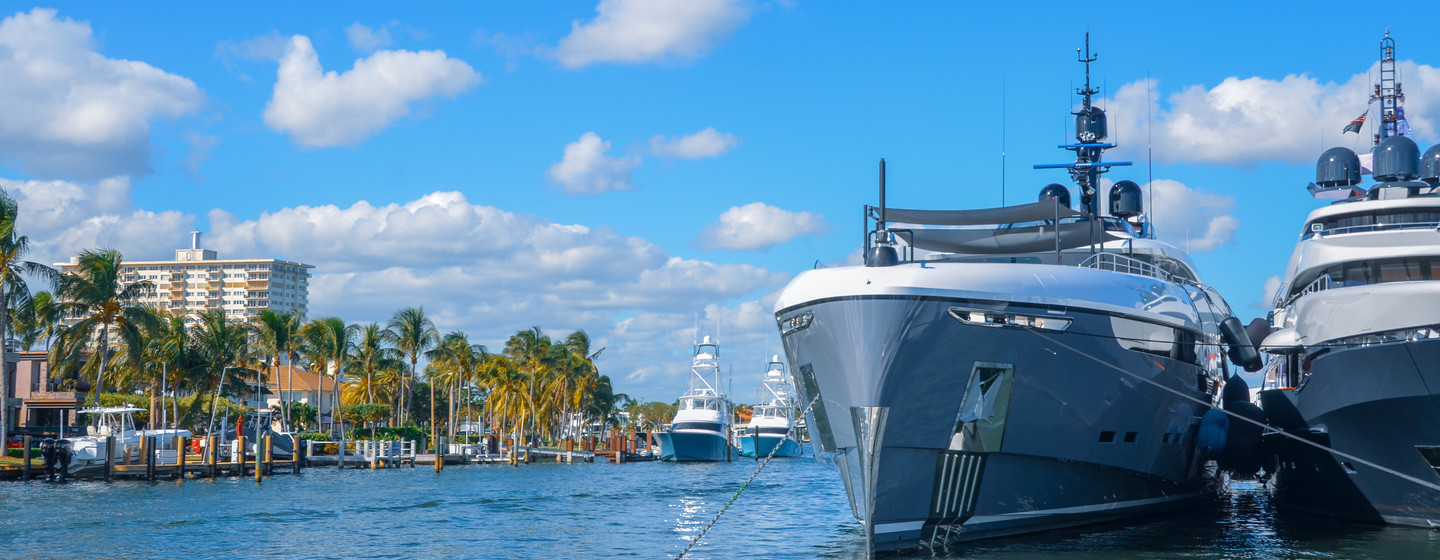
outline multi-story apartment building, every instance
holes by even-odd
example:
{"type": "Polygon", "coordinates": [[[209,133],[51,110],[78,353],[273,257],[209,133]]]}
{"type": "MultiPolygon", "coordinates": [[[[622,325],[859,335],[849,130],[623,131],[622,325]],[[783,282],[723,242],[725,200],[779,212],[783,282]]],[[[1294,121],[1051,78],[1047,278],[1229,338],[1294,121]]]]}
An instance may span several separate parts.
{"type": "MultiPolygon", "coordinates": [[[[216,251],[202,248],[200,242],[201,232],[192,232],[192,243],[190,249],[177,249],[175,261],[127,261],[122,264],[121,282],[126,285],[144,281],[150,282],[154,289],[138,303],[156,305],[186,316],[187,323],[193,324],[197,315],[216,309],[222,309],[229,320],[245,321],[268,308],[278,313],[293,312],[304,318],[308,311],[308,281],[313,265],[275,259],[219,259],[216,251]]],[[[72,257],[70,262],[55,265],[64,273],[78,266],[78,257],[72,257]]]]}

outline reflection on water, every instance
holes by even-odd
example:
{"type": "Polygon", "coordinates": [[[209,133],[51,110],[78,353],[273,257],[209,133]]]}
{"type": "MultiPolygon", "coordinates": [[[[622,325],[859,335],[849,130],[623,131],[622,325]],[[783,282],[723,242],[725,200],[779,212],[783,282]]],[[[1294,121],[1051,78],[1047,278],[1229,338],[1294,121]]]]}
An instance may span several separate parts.
{"type": "MultiPolygon", "coordinates": [[[[248,479],[64,484],[0,483],[0,556],[148,558],[154,556],[312,558],[509,558],[572,557],[673,558],[732,497],[757,464],[749,460],[717,464],[544,465],[452,467],[439,474],[424,468],[374,471],[310,470],[300,476],[279,476],[258,485],[248,479]]],[[[1015,538],[956,545],[936,555],[948,558],[1025,559],[1058,557],[1104,560],[1180,558],[1223,559],[1440,558],[1440,533],[1414,529],[1349,524],[1318,517],[1276,514],[1259,485],[1239,484],[1209,505],[1182,513],[1015,538]]],[[[686,558],[864,558],[860,525],[851,517],[837,473],[807,458],[773,461],[686,558]]],[[[912,557],[932,558],[928,550],[912,557]]]]}

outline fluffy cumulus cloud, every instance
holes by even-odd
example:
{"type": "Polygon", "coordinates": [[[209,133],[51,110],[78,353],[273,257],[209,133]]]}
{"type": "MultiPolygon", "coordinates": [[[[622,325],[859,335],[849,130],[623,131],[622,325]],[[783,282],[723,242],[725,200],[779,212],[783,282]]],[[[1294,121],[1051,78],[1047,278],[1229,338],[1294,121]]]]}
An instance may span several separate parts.
{"type": "Polygon", "coordinates": [[[551,166],[546,173],[549,179],[569,194],[598,194],[614,190],[627,190],[633,187],[630,182],[632,170],[641,164],[641,156],[629,155],[614,157],[606,155],[612,143],[602,139],[593,132],[586,132],[575,142],[568,144],[564,149],[562,159],[551,166]]]}
{"type": "Polygon", "coordinates": [[[747,250],[765,249],[803,235],[826,231],[830,228],[821,215],[809,212],[793,212],[758,202],[732,207],[720,215],[719,220],[708,224],[694,241],[695,246],[706,249],[747,250]]]}
{"type": "Polygon", "coordinates": [[[449,57],[442,51],[383,50],[356,61],[352,69],[341,73],[323,71],[316,53],[308,37],[297,35],[290,38],[283,55],[279,59],[278,77],[272,97],[263,112],[264,121],[273,130],[289,133],[296,143],[308,147],[321,147],[357,144],[410,114],[415,103],[434,97],[454,97],[480,83],[482,76],[465,62],[449,57]]]}
{"type": "MultiPolygon", "coordinates": [[[[1212,87],[1195,85],[1185,86],[1166,94],[1157,80],[1142,80],[1121,86],[1107,102],[1111,125],[1111,139],[1121,142],[1121,149],[1132,155],[1143,153],[1147,131],[1147,102],[1154,155],[1158,161],[1246,165],[1263,161],[1312,162],[1318,157],[1322,137],[1326,145],[1350,145],[1354,137],[1342,136],[1343,127],[1365,110],[1377,68],[1373,67],[1366,73],[1356,74],[1343,83],[1323,82],[1307,75],[1289,75],[1279,79],[1231,77],[1212,87]]],[[[1440,124],[1440,69],[1404,60],[1397,65],[1407,94],[1406,114],[1414,130],[1433,140],[1440,124]]],[[[1367,121],[1367,135],[1377,116],[1372,114],[1367,121]]]]}
{"type": "Polygon", "coordinates": [[[1260,300],[1251,304],[1251,308],[1266,310],[1272,309],[1275,297],[1281,286],[1282,281],[1278,275],[1266,279],[1262,286],[1262,292],[1260,300]]]}
{"type": "Polygon", "coordinates": [[[718,156],[739,145],[741,141],[732,134],[718,132],[712,126],[690,135],[666,137],[662,135],[657,135],[651,138],[649,144],[650,152],[656,156],[683,159],[699,159],[718,156]]]}
{"type": "Polygon", "coordinates": [[[346,28],[346,38],[351,47],[359,51],[368,53],[389,46],[394,42],[389,30],[399,24],[398,22],[392,21],[378,28],[371,28],[359,22],[354,23],[346,28]]]}
{"type": "Polygon", "coordinates": [[[642,63],[667,60],[687,60],[702,57],[749,20],[751,6],[747,0],[690,0],[678,2],[667,0],[601,0],[596,9],[596,18],[586,23],[572,22],[572,30],[550,54],[564,66],[570,68],[582,67],[595,63],[642,63]]]}
{"type": "MultiPolygon", "coordinates": [[[[311,317],[337,315],[351,322],[385,321],[397,308],[421,304],[443,330],[465,330],[474,341],[498,350],[512,333],[538,324],[556,338],[583,328],[606,350],[599,365],[625,392],[653,399],[671,399],[685,387],[691,341],[698,335],[721,333],[729,351],[756,356],[779,345],[773,321],[768,315],[774,294],[790,276],[749,265],[715,263],[669,255],[649,240],[621,235],[608,228],[559,223],[472,202],[459,192],[435,192],[405,203],[296,206],[244,219],[219,209],[209,212],[205,246],[225,257],[277,257],[315,265],[309,287],[311,317]]],[[[34,261],[60,262],[82,249],[108,246],[120,249],[128,260],[172,258],[174,248],[186,246],[197,217],[176,212],[151,212],[133,208],[130,181],[119,177],[86,184],[57,181],[0,181],[21,206],[20,232],[31,237],[34,261]]]]}
{"type": "Polygon", "coordinates": [[[150,123],[156,119],[195,113],[204,104],[204,95],[192,81],[139,61],[107,58],[100,53],[90,24],[60,17],[54,9],[35,8],[0,20],[0,140],[0,162],[15,165],[35,177],[92,181],[116,175],[141,176],[150,172],[150,123]]]}
{"type": "Polygon", "coordinates": [[[1237,202],[1234,197],[1204,192],[1174,180],[1156,180],[1141,187],[1150,207],[1149,215],[1157,237],[1189,251],[1204,252],[1217,249],[1230,241],[1240,226],[1239,220],[1230,214],[1237,202]]]}
{"type": "Polygon", "coordinates": [[[131,185],[127,177],[105,179],[92,183],[78,183],[59,180],[41,180],[21,181],[0,179],[0,187],[15,199],[20,210],[16,225],[17,232],[30,240],[29,260],[49,264],[64,261],[84,249],[111,247],[121,249],[125,258],[133,260],[173,257],[173,252],[194,227],[195,217],[175,211],[154,212],[132,208],[131,185]]]}

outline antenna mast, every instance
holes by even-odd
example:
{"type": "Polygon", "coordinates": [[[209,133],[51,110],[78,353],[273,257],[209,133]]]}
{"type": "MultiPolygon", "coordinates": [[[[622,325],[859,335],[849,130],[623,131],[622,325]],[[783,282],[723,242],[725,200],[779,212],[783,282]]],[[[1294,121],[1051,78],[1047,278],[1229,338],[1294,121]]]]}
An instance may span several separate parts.
{"type": "Polygon", "coordinates": [[[1370,102],[1380,101],[1380,125],[1374,139],[1376,145],[1385,138],[1391,136],[1402,136],[1408,134],[1409,128],[1405,120],[1402,104],[1404,97],[1401,86],[1397,79],[1395,53],[1395,43],[1387,27],[1385,36],[1381,43],[1380,79],[1374,90],[1370,102]]]}
{"type": "Polygon", "coordinates": [[[1075,139],[1077,143],[1058,146],[1076,153],[1076,162],[1069,164],[1037,164],[1034,169],[1059,168],[1068,169],[1073,181],[1080,187],[1082,210],[1092,216],[1099,216],[1097,199],[1100,176],[1109,171],[1110,166],[1129,166],[1132,162],[1102,162],[1102,152],[1116,146],[1112,143],[1104,142],[1108,135],[1107,119],[1104,110],[1094,106],[1093,95],[1100,92],[1091,86],[1090,64],[1098,59],[1098,53],[1090,52],[1089,35],[1087,31],[1084,50],[1077,48],[1077,61],[1085,64],[1085,84],[1083,88],[1077,88],[1076,93],[1082,96],[1082,108],[1075,113],[1075,139]]]}

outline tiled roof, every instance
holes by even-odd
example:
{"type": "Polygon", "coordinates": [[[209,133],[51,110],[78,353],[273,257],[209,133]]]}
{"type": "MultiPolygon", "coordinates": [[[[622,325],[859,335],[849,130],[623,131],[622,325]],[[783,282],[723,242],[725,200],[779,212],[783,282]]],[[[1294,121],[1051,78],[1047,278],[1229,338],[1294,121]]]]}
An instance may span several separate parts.
{"type": "Polygon", "coordinates": [[[273,391],[278,392],[284,390],[308,392],[320,391],[327,392],[333,391],[334,382],[331,378],[307,370],[301,367],[293,367],[293,387],[292,384],[291,366],[281,366],[277,368],[266,368],[263,372],[266,378],[267,385],[273,391]]]}

